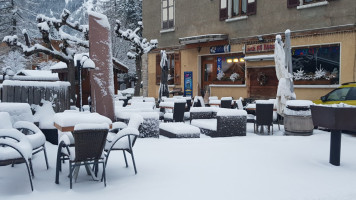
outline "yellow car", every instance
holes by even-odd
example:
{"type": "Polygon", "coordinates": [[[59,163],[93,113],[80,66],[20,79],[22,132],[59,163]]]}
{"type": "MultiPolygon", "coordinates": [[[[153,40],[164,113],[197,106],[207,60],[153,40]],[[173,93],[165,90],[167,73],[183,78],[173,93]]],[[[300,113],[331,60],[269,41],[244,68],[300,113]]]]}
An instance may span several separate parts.
{"type": "Polygon", "coordinates": [[[343,84],[338,88],[332,91],[326,95],[321,97],[320,100],[318,100],[312,101],[316,104],[336,104],[343,103],[356,106],[356,82],[348,82],[350,83],[345,83],[343,84]]]}

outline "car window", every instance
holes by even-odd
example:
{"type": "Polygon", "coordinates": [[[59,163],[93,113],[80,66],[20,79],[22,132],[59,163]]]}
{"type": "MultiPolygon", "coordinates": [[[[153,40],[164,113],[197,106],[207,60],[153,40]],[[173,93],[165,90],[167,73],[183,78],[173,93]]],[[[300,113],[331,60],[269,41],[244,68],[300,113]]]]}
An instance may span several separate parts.
{"type": "Polygon", "coordinates": [[[346,100],[346,97],[350,89],[351,88],[339,88],[337,89],[336,89],[330,93],[329,93],[327,97],[327,101],[342,101],[346,100]]]}
{"type": "Polygon", "coordinates": [[[356,88],[351,88],[347,96],[347,100],[356,100],[356,88]]]}

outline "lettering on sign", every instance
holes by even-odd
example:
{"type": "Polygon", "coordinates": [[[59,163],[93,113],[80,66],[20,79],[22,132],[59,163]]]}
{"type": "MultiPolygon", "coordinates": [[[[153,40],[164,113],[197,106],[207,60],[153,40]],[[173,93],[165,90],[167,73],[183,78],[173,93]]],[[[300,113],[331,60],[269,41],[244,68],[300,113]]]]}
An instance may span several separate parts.
{"type": "Polygon", "coordinates": [[[272,43],[267,43],[265,44],[260,44],[246,45],[246,53],[257,52],[274,51],[274,46],[276,46],[272,43]]]}

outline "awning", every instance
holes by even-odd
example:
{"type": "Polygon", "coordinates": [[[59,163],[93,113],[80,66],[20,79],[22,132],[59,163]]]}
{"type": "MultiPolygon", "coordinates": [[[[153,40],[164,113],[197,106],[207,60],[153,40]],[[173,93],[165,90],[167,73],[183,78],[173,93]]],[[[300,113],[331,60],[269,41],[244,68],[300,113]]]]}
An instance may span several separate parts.
{"type": "Polygon", "coordinates": [[[274,60],[274,54],[267,54],[269,55],[264,55],[248,56],[244,57],[244,60],[247,61],[257,61],[270,60],[274,60]]]}
{"type": "Polygon", "coordinates": [[[226,34],[209,34],[205,35],[193,36],[189,37],[179,38],[179,43],[182,44],[186,45],[187,44],[201,43],[215,41],[226,40],[228,39],[228,35],[226,34]]]}

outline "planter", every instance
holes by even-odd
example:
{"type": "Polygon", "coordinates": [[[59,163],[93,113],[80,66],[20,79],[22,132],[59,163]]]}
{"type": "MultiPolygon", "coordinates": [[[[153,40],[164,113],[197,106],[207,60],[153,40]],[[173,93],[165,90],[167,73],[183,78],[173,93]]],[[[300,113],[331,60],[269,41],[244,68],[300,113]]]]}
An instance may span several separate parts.
{"type": "Polygon", "coordinates": [[[46,137],[46,141],[47,141],[55,145],[58,145],[58,130],[56,129],[41,129],[41,130],[45,136],[46,137]]]}
{"type": "Polygon", "coordinates": [[[316,106],[311,106],[312,119],[314,126],[319,126],[331,129],[330,152],[329,163],[338,166],[340,165],[341,139],[341,130],[356,131],[356,124],[353,119],[356,114],[356,108],[350,107],[338,107],[316,106]]]}
{"type": "Polygon", "coordinates": [[[288,135],[301,135],[305,136],[308,135],[312,135],[314,127],[313,124],[312,118],[310,115],[308,116],[288,115],[285,115],[284,118],[284,122],[285,134],[288,135]]]}
{"type": "Polygon", "coordinates": [[[244,83],[244,81],[234,81],[234,82],[230,80],[228,81],[219,81],[215,80],[217,81],[212,81],[213,84],[229,85],[243,85],[244,83]]]}

